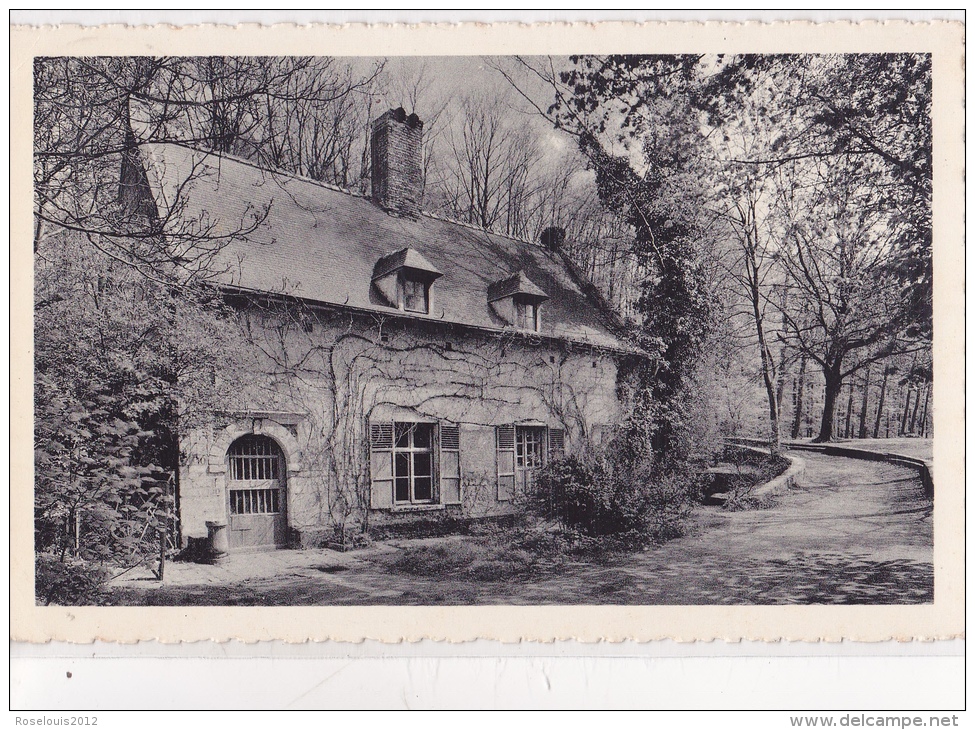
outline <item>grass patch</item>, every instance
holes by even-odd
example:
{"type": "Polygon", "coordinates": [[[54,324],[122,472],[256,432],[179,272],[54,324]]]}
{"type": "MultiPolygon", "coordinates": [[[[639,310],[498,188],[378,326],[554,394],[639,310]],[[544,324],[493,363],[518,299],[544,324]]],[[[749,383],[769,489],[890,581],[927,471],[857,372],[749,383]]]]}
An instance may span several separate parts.
{"type": "Polygon", "coordinates": [[[395,570],[413,575],[433,576],[456,572],[471,565],[484,551],[483,546],[471,540],[458,537],[424,541],[419,544],[407,545],[389,566],[395,570]]]}
{"type": "Polygon", "coordinates": [[[349,570],[348,566],[344,565],[336,564],[326,565],[318,566],[318,571],[329,574],[333,574],[341,572],[345,572],[349,570]]]}
{"type": "Polygon", "coordinates": [[[595,538],[574,531],[566,531],[548,522],[525,518],[513,527],[485,526],[479,529],[476,536],[456,536],[418,540],[404,546],[397,556],[380,558],[387,568],[400,573],[430,578],[445,577],[468,579],[480,582],[502,581],[537,575],[551,575],[569,563],[606,563],[633,549],[634,541],[625,534],[595,538]]]}
{"type": "Polygon", "coordinates": [[[455,577],[468,577],[477,581],[502,581],[551,569],[562,563],[568,553],[568,544],[557,535],[538,530],[494,527],[486,529],[477,536],[457,536],[419,541],[406,546],[388,565],[393,571],[424,577],[450,576],[455,577]]]}

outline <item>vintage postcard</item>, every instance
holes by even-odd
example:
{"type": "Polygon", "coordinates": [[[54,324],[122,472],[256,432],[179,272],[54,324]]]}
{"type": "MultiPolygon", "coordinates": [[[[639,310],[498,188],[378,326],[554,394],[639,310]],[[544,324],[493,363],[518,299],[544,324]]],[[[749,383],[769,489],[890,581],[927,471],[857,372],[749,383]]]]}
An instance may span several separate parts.
{"type": "Polygon", "coordinates": [[[924,640],[964,636],[964,177],[963,24],[890,22],[715,23],[14,27],[11,32],[11,276],[12,329],[11,633],[18,641],[403,640],[924,640]]]}

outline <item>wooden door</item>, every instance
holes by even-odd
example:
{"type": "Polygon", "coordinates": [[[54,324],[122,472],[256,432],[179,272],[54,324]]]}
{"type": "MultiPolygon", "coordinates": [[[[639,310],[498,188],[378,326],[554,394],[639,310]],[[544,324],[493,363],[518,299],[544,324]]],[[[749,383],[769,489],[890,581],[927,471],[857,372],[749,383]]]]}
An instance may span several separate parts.
{"type": "Polygon", "coordinates": [[[284,546],[287,542],[286,491],[285,477],[286,471],[283,454],[277,444],[269,437],[258,435],[246,435],[232,444],[228,453],[228,487],[229,543],[231,548],[270,547],[284,546]]]}

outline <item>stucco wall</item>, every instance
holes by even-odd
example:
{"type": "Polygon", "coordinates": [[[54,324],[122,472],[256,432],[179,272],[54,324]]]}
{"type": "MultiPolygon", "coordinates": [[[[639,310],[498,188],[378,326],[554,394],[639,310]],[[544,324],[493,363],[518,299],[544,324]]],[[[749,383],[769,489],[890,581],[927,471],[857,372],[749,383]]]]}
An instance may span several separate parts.
{"type": "Polygon", "coordinates": [[[288,520],[298,540],[344,523],[353,529],[402,516],[369,509],[369,449],[367,424],[372,420],[434,420],[460,424],[461,506],[452,510],[473,518],[503,512],[510,504],[497,502],[495,426],[531,422],[565,430],[567,451],[620,418],[616,389],[617,366],[613,356],[589,348],[512,333],[474,333],[434,321],[422,322],[293,307],[250,306],[241,316],[242,346],[259,353],[260,366],[240,395],[238,412],[216,417],[212,427],[189,434],[184,443],[184,467],[181,474],[180,503],[184,539],[206,535],[205,520],[226,518],[226,450],[235,437],[253,431],[256,423],[282,446],[288,463],[288,520]]]}

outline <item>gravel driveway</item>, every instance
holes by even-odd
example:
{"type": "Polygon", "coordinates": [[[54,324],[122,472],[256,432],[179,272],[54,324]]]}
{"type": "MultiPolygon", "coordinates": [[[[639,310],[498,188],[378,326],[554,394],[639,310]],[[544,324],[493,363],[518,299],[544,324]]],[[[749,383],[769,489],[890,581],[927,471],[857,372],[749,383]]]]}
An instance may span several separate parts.
{"type": "Polygon", "coordinates": [[[924,603],[933,601],[933,552],[932,503],[924,499],[921,484],[915,473],[903,467],[803,452],[807,467],[800,486],[781,495],[771,509],[730,513],[717,507],[700,507],[695,511],[688,534],[659,547],[598,562],[572,562],[546,574],[500,581],[477,581],[462,573],[428,578],[390,572],[388,559],[407,541],[344,554],[323,550],[289,551],[232,557],[222,566],[169,564],[166,585],[133,578],[117,585],[116,601],[127,604],[200,605],[318,605],[625,604],[648,605],[695,604],[881,604],[924,603]]]}

